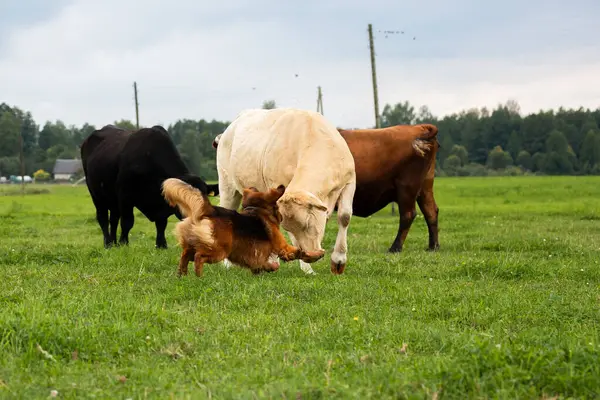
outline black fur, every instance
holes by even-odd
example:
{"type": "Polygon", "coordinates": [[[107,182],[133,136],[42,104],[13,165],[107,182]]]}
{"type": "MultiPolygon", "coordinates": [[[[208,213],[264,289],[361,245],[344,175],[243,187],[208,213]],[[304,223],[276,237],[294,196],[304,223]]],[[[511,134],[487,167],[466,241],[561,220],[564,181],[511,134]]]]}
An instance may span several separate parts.
{"type": "Polygon", "coordinates": [[[165,233],[168,217],[174,213],[180,221],[183,217],[177,208],[169,206],[162,196],[161,185],[166,178],[176,177],[188,183],[207,195],[211,192],[218,196],[218,185],[208,185],[200,178],[190,174],[166,130],[159,125],[130,132],[109,124],[89,135],[81,145],[81,153],[83,168],[86,178],[86,183],[96,209],[96,216],[104,237],[104,244],[106,248],[117,244],[116,231],[120,219],[121,233],[118,244],[129,244],[128,235],[134,224],[134,207],[139,209],[156,227],[156,248],[167,248],[165,233]],[[110,212],[110,232],[109,229],[109,210],[110,212]]]}

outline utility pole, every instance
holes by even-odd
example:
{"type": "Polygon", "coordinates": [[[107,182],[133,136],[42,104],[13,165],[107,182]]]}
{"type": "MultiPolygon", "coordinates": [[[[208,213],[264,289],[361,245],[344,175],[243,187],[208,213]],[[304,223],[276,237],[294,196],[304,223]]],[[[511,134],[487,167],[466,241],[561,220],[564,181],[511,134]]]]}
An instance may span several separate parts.
{"type": "Polygon", "coordinates": [[[323,116],[324,114],[323,110],[322,93],[321,88],[322,87],[318,86],[318,90],[317,105],[317,112],[320,112],[323,116]]]}
{"type": "MultiPolygon", "coordinates": [[[[372,28],[372,24],[368,24],[369,43],[372,75],[373,94],[374,100],[375,126],[378,130],[381,127],[379,109],[378,95],[377,82],[376,70],[374,45],[372,28]]],[[[391,214],[395,216],[395,206],[392,201],[391,214]]]]}
{"type": "Polygon", "coordinates": [[[136,120],[136,129],[140,130],[139,129],[139,105],[138,100],[137,83],[134,81],[133,85],[134,91],[135,106],[136,120]]]}
{"type": "Polygon", "coordinates": [[[25,193],[25,183],[24,179],[25,171],[24,163],[23,144],[23,139],[22,128],[19,137],[19,144],[20,150],[19,148],[20,160],[20,169],[22,181],[21,184],[21,190],[23,196],[25,193]]]}
{"type": "Polygon", "coordinates": [[[380,122],[379,107],[378,98],[377,81],[376,74],[375,57],[375,53],[373,39],[372,24],[368,24],[368,29],[370,50],[370,54],[372,75],[373,92],[374,100],[375,123],[376,128],[380,128],[380,122]]]}

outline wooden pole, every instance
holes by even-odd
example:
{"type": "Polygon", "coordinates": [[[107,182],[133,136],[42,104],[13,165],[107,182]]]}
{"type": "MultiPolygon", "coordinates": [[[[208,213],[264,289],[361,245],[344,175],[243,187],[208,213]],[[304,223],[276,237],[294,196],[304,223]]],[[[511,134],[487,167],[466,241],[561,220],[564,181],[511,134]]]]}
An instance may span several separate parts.
{"type": "Polygon", "coordinates": [[[136,120],[136,129],[139,129],[139,105],[138,100],[137,83],[134,81],[133,85],[134,89],[135,106],[136,120]]]}
{"type": "Polygon", "coordinates": [[[376,73],[375,56],[372,27],[372,24],[368,24],[368,29],[370,50],[370,54],[372,75],[372,80],[374,101],[375,125],[376,128],[380,128],[380,121],[379,108],[378,97],[377,80],[376,73]]]}
{"type": "MultiPolygon", "coordinates": [[[[372,76],[373,93],[374,101],[375,126],[378,130],[381,127],[379,109],[378,95],[377,80],[376,71],[375,56],[373,36],[372,28],[372,24],[368,24],[369,43],[370,49],[370,53],[372,76]]],[[[395,216],[395,206],[393,201],[392,204],[391,214],[395,216]]]]}
{"type": "Polygon", "coordinates": [[[25,183],[24,179],[25,171],[24,163],[23,144],[23,140],[22,129],[19,136],[19,143],[20,151],[19,149],[20,159],[20,169],[22,181],[21,184],[21,192],[23,196],[25,193],[25,183]]]}
{"type": "Polygon", "coordinates": [[[322,97],[322,93],[321,88],[322,87],[318,86],[318,90],[317,105],[317,112],[319,112],[323,115],[324,115],[322,97]]]}

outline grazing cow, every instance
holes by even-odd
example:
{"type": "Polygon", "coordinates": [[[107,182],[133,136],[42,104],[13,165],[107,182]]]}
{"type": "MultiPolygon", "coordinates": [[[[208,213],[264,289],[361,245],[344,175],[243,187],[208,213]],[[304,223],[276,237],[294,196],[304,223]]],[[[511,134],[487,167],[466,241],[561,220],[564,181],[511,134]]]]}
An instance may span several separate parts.
{"type": "Polygon", "coordinates": [[[353,201],[353,214],[360,217],[368,217],[394,201],[398,203],[400,219],[397,235],[388,252],[401,252],[405,240],[416,214],[415,200],[424,215],[429,230],[429,250],[439,249],[438,234],[438,216],[439,210],[434,199],[433,190],[436,153],[439,147],[437,136],[438,130],[435,125],[427,124],[399,125],[378,129],[338,130],[348,145],[355,161],[357,185],[353,201]]]}
{"type": "Polygon", "coordinates": [[[83,168],[86,178],[86,183],[96,210],[96,218],[103,232],[105,249],[117,244],[116,235],[119,218],[121,222],[121,234],[118,244],[129,244],[128,235],[134,224],[133,207],[137,208],[150,220],[156,224],[156,248],[167,248],[165,233],[169,215],[174,214],[181,220],[183,217],[178,209],[169,205],[162,196],[161,185],[166,178],[177,177],[207,194],[212,191],[218,195],[218,185],[208,185],[200,178],[190,174],[166,130],[160,126],[129,131],[110,125],[108,125],[91,133],[81,144],[81,153],[83,168]],[[110,232],[109,229],[109,210],[110,212],[110,232]]]}
{"type": "MultiPolygon", "coordinates": [[[[400,205],[400,221],[397,235],[388,252],[400,252],[415,216],[414,199],[417,191],[416,201],[425,218],[429,234],[429,250],[439,250],[438,231],[438,217],[439,209],[435,201],[433,191],[436,153],[439,148],[437,137],[437,126],[426,124],[421,125],[401,125],[379,129],[349,130],[337,129],[348,145],[354,159],[356,172],[356,189],[353,201],[353,215],[364,218],[370,216],[394,201],[400,205]],[[433,143],[429,150],[425,150],[428,142],[433,143]]],[[[218,135],[211,144],[217,149],[222,135],[218,135]]]]}
{"type": "MultiPolygon", "coordinates": [[[[280,185],[286,186],[285,192],[278,202],[279,210],[283,218],[281,225],[288,233],[293,244],[305,251],[320,251],[327,221],[338,204],[338,232],[334,249],[331,258],[331,271],[335,274],[342,274],[347,264],[347,232],[352,214],[352,204],[356,183],[353,158],[346,144],[333,125],[317,112],[288,108],[271,109],[252,109],[241,112],[213,145],[217,150],[217,167],[219,175],[220,206],[237,210],[245,187],[255,187],[261,192],[280,185]]],[[[300,260],[301,269],[308,274],[315,274],[309,263],[300,260]]]]}

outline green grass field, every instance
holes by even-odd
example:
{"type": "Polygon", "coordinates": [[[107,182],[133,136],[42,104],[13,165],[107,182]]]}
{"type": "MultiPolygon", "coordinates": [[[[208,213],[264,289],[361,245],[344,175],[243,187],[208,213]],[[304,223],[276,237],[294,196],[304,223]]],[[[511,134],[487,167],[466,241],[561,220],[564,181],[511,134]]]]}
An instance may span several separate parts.
{"type": "Polygon", "coordinates": [[[438,178],[435,189],[440,212],[440,252],[426,253],[427,230],[420,212],[410,232],[403,253],[394,256],[385,252],[396,234],[398,219],[387,209],[368,219],[353,218],[349,228],[349,263],[343,276],[330,275],[329,260],[337,229],[335,218],[330,221],[324,243],[326,257],[314,265],[317,276],[304,275],[297,262],[283,264],[279,272],[255,276],[241,267],[225,270],[222,264],[206,265],[203,278],[176,276],[179,253],[171,233],[176,219],[171,217],[168,231],[169,250],[154,250],[154,226],[137,212],[130,246],[105,250],[86,187],[39,185],[50,192],[23,196],[5,193],[20,189],[15,185],[0,186],[0,398],[46,398],[56,389],[58,398],[162,399],[237,398],[309,399],[322,398],[500,398],[504,399],[593,398],[600,397],[600,177],[504,177],[500,178],[438,178]]]}

